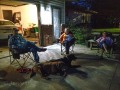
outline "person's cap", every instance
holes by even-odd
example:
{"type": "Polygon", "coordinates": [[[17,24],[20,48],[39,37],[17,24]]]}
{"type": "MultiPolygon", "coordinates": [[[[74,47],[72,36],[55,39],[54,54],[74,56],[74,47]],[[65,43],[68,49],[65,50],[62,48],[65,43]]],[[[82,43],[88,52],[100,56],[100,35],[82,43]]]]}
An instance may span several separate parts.
{"type": "Polygon", "coordinates": [[[16,28],[13,28],[14,31],[20,31],[16,28]]]}

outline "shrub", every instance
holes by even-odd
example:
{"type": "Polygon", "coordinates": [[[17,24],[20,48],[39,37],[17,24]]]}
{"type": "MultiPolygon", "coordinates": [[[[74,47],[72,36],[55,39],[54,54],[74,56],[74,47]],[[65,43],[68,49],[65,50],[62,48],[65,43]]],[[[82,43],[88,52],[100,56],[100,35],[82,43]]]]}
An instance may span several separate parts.
{"type": "Polygon", "coordinates": [[[81,27],[72,27],[69,29],[73,32],[75,39],[76,37],[76,43],[81,44],[81,43],[85,43],[85,41],[89,35],[91,33],[89,33],[87,28],[81,28],[83,27],[79,28],[81,27]]]}

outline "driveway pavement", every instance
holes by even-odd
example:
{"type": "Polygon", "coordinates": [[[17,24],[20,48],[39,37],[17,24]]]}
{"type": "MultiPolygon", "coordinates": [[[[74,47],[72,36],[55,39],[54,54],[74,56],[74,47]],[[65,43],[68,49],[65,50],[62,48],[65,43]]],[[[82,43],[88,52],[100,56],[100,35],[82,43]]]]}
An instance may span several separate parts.
{"type": "MultiPolygon", "coordinates": [[[[72,62],[72,65],[81,65],[81,67],[71,68],[69,69],[68,74],[66,77],[62,77],[58,75],[51,75],[49,76],[50,80],[46,80],[40,77],[40,75],[38,74],[32,78],[29,78],[30,74],[31,73],[25,74],[27,73],[20,73],[16,71],[16,68],[18,68],[18,65],[15,61],[11,66],[10,64],[8,54],[9,56],[9,53],[7,47],[4,47],[0,48],[0,50],[3,52],[0,52],[0,90],[120,90],[120,65],[119,60],[114,59],[110,58],[108,59],[105,58],[101,59],[98,55],[96,50],[91,50],[85,46],[83,45],[75,45],[74,51],[74,55],[78,58],[76,60],[72,62]],[[1,73],[1,69],[3,72],[3,70],[7,72],[7,75],[4,77],[2,71],[1,73]],[[1,78],[4,78],[7,80],[2,80],[1,78]]],[[[55,44],[53,45],[45,47],[48,49],[46,52],[40,52],[38,53],[40,57],[40,62],[43,62],[64,57],[64,55],[61,55],[60,50],[60,44],[55,44]]],[[[31,68],[34,64],[31,60],[28,60],[26,66],[31,68]]],[[[21,60],[20,63],[23,63],[23,60],[21,60]]]]}

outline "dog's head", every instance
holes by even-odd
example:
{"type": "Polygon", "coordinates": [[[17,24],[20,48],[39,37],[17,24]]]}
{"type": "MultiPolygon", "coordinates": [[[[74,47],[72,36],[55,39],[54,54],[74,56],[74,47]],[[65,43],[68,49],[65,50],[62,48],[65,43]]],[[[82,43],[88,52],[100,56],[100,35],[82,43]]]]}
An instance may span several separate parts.
{"type": "Polygon", "coordinates": [[[65,57],[70,61],[77,59],[74,54],[71,54],[67,56],[65,57]]]}
{"type": "Polygon", "coordinates": [[[76,59],[77,59],[73,54],[69,54],[71,55],[66,56],[60,60],[63,61],[67,66],[71,66],[71,62],[76,59]]]}

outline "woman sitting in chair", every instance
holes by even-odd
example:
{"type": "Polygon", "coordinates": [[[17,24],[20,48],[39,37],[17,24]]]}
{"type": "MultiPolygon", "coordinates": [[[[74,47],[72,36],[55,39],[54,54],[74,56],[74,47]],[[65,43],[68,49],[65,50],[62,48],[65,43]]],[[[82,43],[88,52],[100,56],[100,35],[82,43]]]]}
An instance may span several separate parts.
{"type": "Polygon", "coordinates": [[[101,37],[96,40],[100,48],[101,48],[105,51],[108,52],[108,49],[112,47],[113,41],[111,38],[112,37],[107,36],[106,33],[107,32],[103,32],[101,37]]]}
{"type": "Polygon", "coordinates": [[[66,52],[66,54],[69,54],[69,50],[70,46],[74,44],[75,43],[75,39],[72,33],[72,32],[69,31],[69,28],[65,28],[64,33],[61,35],[59,39],[61,43],[65,46],[66,52]]]}

